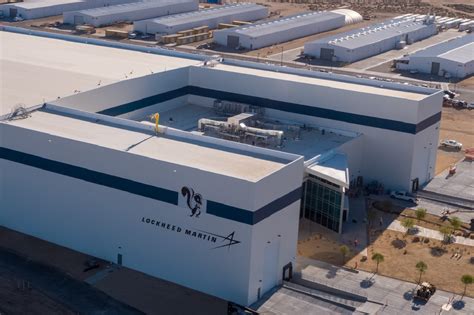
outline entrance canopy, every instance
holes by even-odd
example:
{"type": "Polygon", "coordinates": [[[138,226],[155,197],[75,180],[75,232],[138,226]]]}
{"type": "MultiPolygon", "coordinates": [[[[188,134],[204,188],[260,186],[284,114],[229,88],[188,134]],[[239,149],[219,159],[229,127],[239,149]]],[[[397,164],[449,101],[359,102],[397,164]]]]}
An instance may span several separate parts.
{"type": "Polygon", "coordinates": [[[327,153],[318,156],[314,159],[309,160],[306,164],[306,172],[313,175],[321,178],[338,185],[341,187],[349,188],[349,172],[348,167],[347,156],[344,154],[332,152],[327,153]]]}

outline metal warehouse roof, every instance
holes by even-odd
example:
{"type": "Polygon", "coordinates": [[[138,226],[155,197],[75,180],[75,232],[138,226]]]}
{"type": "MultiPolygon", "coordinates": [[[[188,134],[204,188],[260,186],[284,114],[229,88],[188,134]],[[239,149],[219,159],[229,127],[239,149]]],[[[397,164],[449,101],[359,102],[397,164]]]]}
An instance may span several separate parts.
{"type": "Polygon", "coordinates": [[[306,25],[311,25],[315,23],[328,21],[336,18],[340,18],[341,14],[325,11],[320,11],[318,12],[311,12],[289,16],[279,19],[260,22],[249,25],[245,25],[235,28],[229,29],[230,32],[234,32],[252,37],[256,37],[292,29],[293,28],[306,25]]]}
{"type": "Polygon", "coordinates": [[[428,26],[422,20],[409,18],[411,19],[393,20],[386,22],[344,33],[336,34],[338,35],[323,38],[318,40],[312,41],[309,43],[328,43],[335,46],[343,47],[349,49],[354,49],[366,46],[397,36],[424,28],[428,26]]]}
{"type": "Polygon", "coordinates": [[[33,1],[29,0],[31,1],[25,2],[9,3],[10,6],[14,6],[20,8],[29,9],[33,9],[47,7],[66,4],[75,3],[80,3],[87,2],[84,0],[39,0],[33,1]]]}
{"type": "Polygon", "coordinates": [[[474,34],[470,34],[465,36],[460,37],[440,43],[419,51],[409,57],[437,57],[461,63],[466,63],[470,62],[474,60],[474,34]]]}
{"type": "Polygon", "coordinates": [[[222,16],[228,14],[234,14],[243,13],[248,11],[252,11],[256,9],[266,8],[260,5],[249,3],[243,3],[237,4],[227,5],[210,9],[206,9],[202,10],[185,13],[177,14],[159,18],[151,19],[149,21],[170,26],[179,25],[185,23],[189,23],[196,22],[222,16]]]}
{"type": "Polygon", "coordinates": [[[108,6],[88,9],[78,11],[79,13],[94,17],[106,16],[112,14],[124,13],[136,10],[140,10],[156,8],[164,7],[175,4],[181,3],[185,3],[196,2],[193,0],[158,0],[160,1],[152,0],[144,0],[144,1],[129,3],[108,6]]]}

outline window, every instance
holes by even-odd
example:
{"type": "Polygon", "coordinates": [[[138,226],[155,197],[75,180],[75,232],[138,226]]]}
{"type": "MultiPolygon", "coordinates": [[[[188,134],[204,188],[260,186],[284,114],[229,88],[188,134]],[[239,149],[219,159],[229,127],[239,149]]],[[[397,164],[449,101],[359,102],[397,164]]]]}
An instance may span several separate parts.
{"type": "Polygon", "coordinates": [[[321,178],[311,175],[310,177],[305,183],[304,186],[305,187],[302,206],[303,207],[302,212],[306,218],[322,225],[339,233],[339,228],[341,209],[342,196],[339,190],[339,186],[321,178]],[[328,187],[329,186],[334,187],[335,189],[328,187]]]}

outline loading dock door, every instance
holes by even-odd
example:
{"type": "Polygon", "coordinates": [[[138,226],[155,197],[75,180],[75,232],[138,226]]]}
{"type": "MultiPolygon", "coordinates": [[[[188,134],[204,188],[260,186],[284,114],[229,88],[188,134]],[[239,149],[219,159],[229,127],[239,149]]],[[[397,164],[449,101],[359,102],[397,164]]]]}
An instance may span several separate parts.
{"type": "Polygon", "coordinates": [[[228,35],[227,38],[227,47],[230,48],[237,48],[239,45],[239,38],[238,36],[228,35]]]}
{"type": "Polygon", "coordinates": [[[18,12],[17,9],[13,8],[10,8],[10,17],[12,18],[16,17],[18,12]]]}
{"type": "Polygon", "coordinates": [[[436,75],[438,75],[440,70],[440,63],[436,62],[432,62],[431,70],[431,74],[436,75]]]}
{"type": "Polygon", "coordinates": [[[74,16],[74,24],[76,25],[80,25],[84,24],[84,17],[82,16],[74,16]]]}
{"type": "Polygon", "coordinates": [[[333,61],[332,60],[332,59],[334,55],[334,49],[321,48],[320,53],[320,59],[325,60],[333,61]]]}

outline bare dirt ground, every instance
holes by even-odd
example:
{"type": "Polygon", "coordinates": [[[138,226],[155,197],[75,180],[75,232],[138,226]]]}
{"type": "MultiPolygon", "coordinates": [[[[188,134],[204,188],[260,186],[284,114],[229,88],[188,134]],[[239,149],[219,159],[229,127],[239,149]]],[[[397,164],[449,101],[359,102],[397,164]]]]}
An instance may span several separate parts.
{"type": "MultiPolygon", "coordinates": [[[[454,108],[443,108],[440,132],[440,142],[444,139],[453,139],[462,143],[464,149],[474,147],[474,110],[458,110],[454,108]]],[[[455,151],[442,149],[438,149],[438,155],[436,165],[436,174],[438,174],[458,161],[464,158],[464,151],[455,151]]]]}
{"type": "MultiPolygon", "coordinates": [[[[379,274],[415,283],[419,280],[419,273],[415,267],[416,263],[422,259],[428,266],[428,270],[423,276],[422,280],[431,282],[440,289],[462,294],[464,287],[460,280],[462,274],[474,274],[474,264],[470,263],[470,258],[474,252],[474,248],[455,244],[444,245],[439,241],[430,239],[428,243],[418,242],[413,242],[413,236],[406,236],[402,233],[386,230],[384,231],[372,231],[370,235],[370,244],[368,250],[368,260],[363,261],[361,252],[349,245],[351,252],[346,258],[344,266],[348,268],[354,268],[357,262],[357,268],[366,271],[375,272],[377,266],[370,258],[375,252],[382,253],[386,259],[379,266],[379,274]],[[456,252],[462,253],[462,257],[458,260],[450,257],[456,252]]],[[[339,251],[340,243],[330,238],[316,234],[309,238],[298,243],[298,254],[303,256],[341,266],[343,257],[339,251]]],[[[474,297],[474,289],[470,288],[467,292],[468,296],[474,297]]]]}
{"type": "Polygon", "coordinates": [[[34,288],[23,288],[23,284],[20,280],[9,275],[2,274],[0,277],[0,314],[49,314],[54,315],[56,314],[71,315],[75,313],[59,303],[58,303],[34,288]]]}
{"type": "Polygon", "coordinates": [[[0,314],[77,314],[79,310],[85,310],[82,314],[93,314],[90,310],[101,310],[103,314],[137,314],[142,312],[146,314],[191,314],[202,315],[225,314],[227,304],[224,300],[157,278],[123,267],[110,269],[104,276],[95,281],[92,287],[83,283],[85,279],[92,277],[107,268],[108,262],[97,259],[102,267],[84,273],[84,263],[90,256],[8,229],[0,227],[0,314]],[[27,261],[23,269],[19,266],[12,266],[12,260],[7,258],[16,255],[27,261]],[[19,280],[21,284],[24,279],[31,281],[30,289],[21,290],[17,289],[19,280]],[[58,272],[68,277],[59,281],[55,278],[58,272]],[[129,305],[139,311],[122,312],[128,308],[123,305],[129,305]],[[75,306],[74,312],[69,311],[67,301],[75,306]],[[48,271],[42,273],[43,268],[48,271]],[[38,272],[42,278],[38,279],[38,272]]]}
{"type": "Polygon", "coordinates": [[[68,249],[64,247],[60,246],[5,228],[0,228],[0,248],[5,248],[25,256],[34,261],[54,267],[64,272],[81,281],[106,268],[107,263],[105,261],[97,260],[102,267],[87,272],[83,272],[85,267],[84,263],[92,257],[82,253],[68,249]]]}

